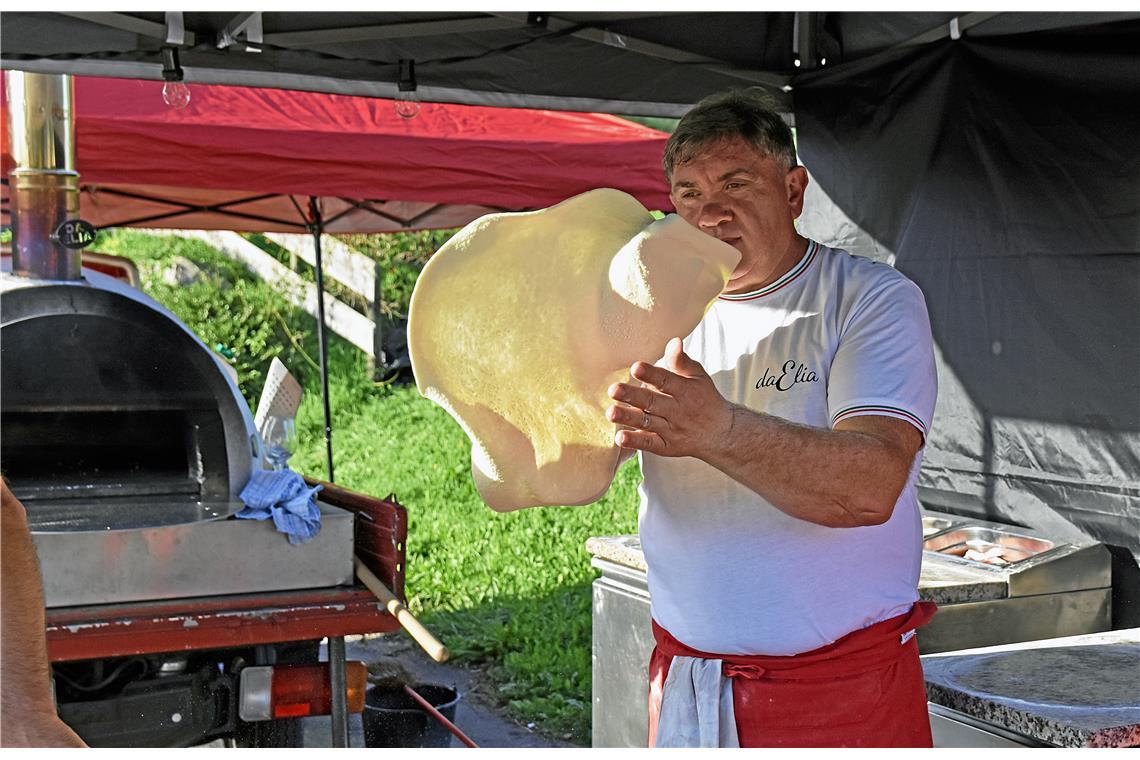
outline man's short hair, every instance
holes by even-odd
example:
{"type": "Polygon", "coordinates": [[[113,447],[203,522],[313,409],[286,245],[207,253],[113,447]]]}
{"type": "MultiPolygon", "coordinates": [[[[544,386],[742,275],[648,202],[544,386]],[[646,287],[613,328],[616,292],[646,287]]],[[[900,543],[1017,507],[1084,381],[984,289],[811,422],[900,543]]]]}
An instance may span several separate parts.
{"type": "Polygon", "coordinates": [[[671,182],[674,167],[689,161],[697,154],[719,140],[741,137],[753,144],[760,153],[772,158],[789,170],[798,164],[791,130],[781,117],[772,107],[770,98],[756,87],[719,93],[705,98],[684,115],[666,144],[663,160],[667,180],[671,182]]]}

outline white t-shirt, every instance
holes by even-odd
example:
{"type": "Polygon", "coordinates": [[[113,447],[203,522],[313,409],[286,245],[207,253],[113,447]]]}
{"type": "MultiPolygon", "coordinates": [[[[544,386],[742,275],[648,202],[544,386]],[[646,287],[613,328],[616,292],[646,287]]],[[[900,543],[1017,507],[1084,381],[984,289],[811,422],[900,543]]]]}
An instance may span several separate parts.
{"type": "MultiPolygon", "coordinates": [[[[847,634],[907,611],[916,600],[921,561],[921,522],[915,492],[921,450],[889,521],[879,526],[831,529],[784,514],[753,491],[696,458],[642,457],[640,532],[646,559],[654,619],[684,644],[710,653],[792,655],[827,645],[847,634]]],[[[892,267],[810,242],[803,258],[781,279],[753,293],[721,296],[683,345],[687,354],[702,364],[726,400],[798,423],[827,429],[846,417],[870,414],[892,416],[914,424],[926,436],[932,418],[937,391],[931,332],[924,297],[916,285],[892,267]]]]}

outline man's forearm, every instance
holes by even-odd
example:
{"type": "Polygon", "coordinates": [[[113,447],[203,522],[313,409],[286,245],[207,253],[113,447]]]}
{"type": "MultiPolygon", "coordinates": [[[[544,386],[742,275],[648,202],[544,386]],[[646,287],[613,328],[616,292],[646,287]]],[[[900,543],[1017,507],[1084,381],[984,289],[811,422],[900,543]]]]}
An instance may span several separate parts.
{"type": "Polygon", "coordinates": [[[48,659],[46,651],[44,605],[39,567],[27,525],[24,509],[14,498],[4,498],[0,523],[2,542],[0,549],[0,598],[4,612],[0,619],[0,647],[2,651],[2,670],[4,685],[2,697],[5,716],[16,700],[29,700],[43,704],[50,700],[48,659]]]}
{"type": "MultiPolygon", "coordinates": [[[[907,478],[910,466],[902,466],[899,452],[892,443],[870,433],[857,430],[825,430],[789,422],[780,418],[731,405],[732,424],[728,433],[712,443],[699,458],[756,492],[779,509],[794,517],[829,527],[853,527],[879,524],[888,519],[907,478]]],[[[875,418],[867,418],[855,424],[874,431],[875,418]]]]}
{"type": "Polygon", "coordinates": [[[85,746],[78,736],[59,720],[50,691],[50,670],[45,639],[45,613],[41,578],[35,551],[28,528],[24,508],[4,485],[0,508],[0,640],[0,743],[8,747],[85,746]]]}

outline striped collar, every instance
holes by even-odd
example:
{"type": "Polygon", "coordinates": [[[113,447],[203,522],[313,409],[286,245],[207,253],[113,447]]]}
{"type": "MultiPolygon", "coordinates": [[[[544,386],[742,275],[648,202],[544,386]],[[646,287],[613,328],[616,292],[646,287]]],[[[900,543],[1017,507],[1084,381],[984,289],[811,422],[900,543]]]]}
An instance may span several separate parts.
{"type": "Polygon", "coordinates": [[[776,281],[758,290],[746,293],[736,294],[721,294],[718,299],[733,302],[748,301],[770,295],[788,286],[807,272],[818,253],[820,246],[816,241],[810,241],[807,250],[798,263],[776,281]]]}

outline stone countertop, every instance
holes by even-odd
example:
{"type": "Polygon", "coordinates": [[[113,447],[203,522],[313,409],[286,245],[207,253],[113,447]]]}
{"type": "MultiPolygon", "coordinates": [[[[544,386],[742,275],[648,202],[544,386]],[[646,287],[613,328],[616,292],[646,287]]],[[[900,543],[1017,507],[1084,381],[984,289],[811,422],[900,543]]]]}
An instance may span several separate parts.
{"type": "Polygon", "coordinates": [[[611,536],[592,537],[587,540],[585,547],[592,556],[612,562],[619,565],[643,571],[647,569],[639,538],[636,534],[635,535],[611,536]]]}
{"type": "Polygon", "coordinates": [[[1008,594],[1008,584],[1004,575],[982,568],[975,568],[955,563],[932,552],[924,550],[919,581],[919,595],[921,599],[943,605],[1007,598],[1008,594]]]}
{"type": "MultiPolygon", "coordinates": [[[[920,598],[940,604],[950,604],[1003,598],[1007,596],[1007,587],[1003,578],[982,568],[973,568],[951,563],[924,552],[919,589],[920,598]]],[[[646,571],[646,564],[638,535],[592,537],[586,541],[586,549],[595,557],[638,570],[646,571]]]]}
{"type": "Polygon", "coordinates": [[[922,657],[929,701],[1048,744],[1066,747],[1140,747],[1140,628],[926,655],[922,657]]]}

